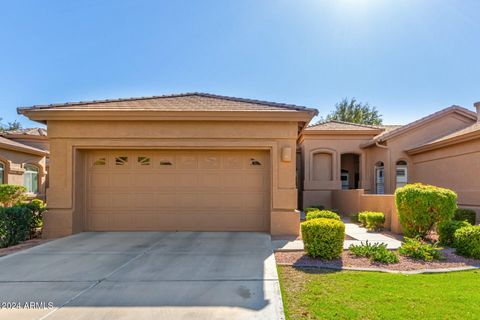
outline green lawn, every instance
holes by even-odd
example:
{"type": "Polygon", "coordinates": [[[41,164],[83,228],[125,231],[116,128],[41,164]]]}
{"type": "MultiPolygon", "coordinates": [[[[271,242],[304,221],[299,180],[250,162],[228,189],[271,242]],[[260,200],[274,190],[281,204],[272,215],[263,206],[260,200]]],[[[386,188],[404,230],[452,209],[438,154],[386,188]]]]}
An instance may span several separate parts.
{"type": "Polygon", "coordinates": [[[319,269],[298,269],[279,265],[278,269],[280,278],[285,311],[287,319],[428,319],[480,319],[480,270],[437,274],[406,275],[371,272],[362,272],[346,271],[338,272],[319,269]]]}

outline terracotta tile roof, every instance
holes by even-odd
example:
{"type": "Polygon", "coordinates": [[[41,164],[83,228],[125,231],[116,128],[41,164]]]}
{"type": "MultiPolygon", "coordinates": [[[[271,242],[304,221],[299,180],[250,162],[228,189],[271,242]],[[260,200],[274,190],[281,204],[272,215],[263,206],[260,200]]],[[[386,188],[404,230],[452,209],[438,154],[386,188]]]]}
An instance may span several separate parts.
{"type": "Polygon", "coordinates": [[[306,130],[334,130],[332,131],[338,130],[342,131],[349,130],[355,131],[362,130],[368,131],[375,130],[382,130],[382,126],[376,126],[360,124],[342,121],[334,120],[329,120],[331,121],[319,122],[308,127],[306,130]]]}
{"type": "Polygon", "coordinates": [[[3,132],[2,135],[18,135],[37,136],[47,136],[47,130],[43,128],[28,128],[24,129],[16,130],[11,130],[3,132]]]}
{"type": "Polygon", "coordinates": [[[4,147],[3,148],[16,150],[28,153],[32,153],[37,154],[46,155],[50,152],[37,148],[15,141],[8,139],[4,137],[0,136],[0,148],[4,147]]]}
{"type": "Polygon", "coordinates": [[[408,124],[401,126],[397,128],[392,128],[391,130],[387,130],[374,137],[371,141],[365,144],[361,145],[361,147],[367,147],[373,145],[377,142],[381,142],[393,137],[399,135],[412,129],[417,127],[422,124],[440,117],[452,113],[458,113],[463,115],[475,121],[477,117],[476,113],[460,106],[453,105],[453,106],[446,108],[417,120],[408,124]]]}
{"type": "Polygon", "coordinates": [[[44,105],[37,105],[30,107],[23,107],[17,109],[20,114],[24,110],[46,109],[61,110],[124,110],[147,110],[170,111],[273,111],[277,112],[288,111],[305,111],[316,115],[319,112],[315,109],[290,104],[278,103],[265,101],[224,96],[202,93],[186,93],[180,94],[147,97],[119,99],[111,100],[103,100],[44,105]]]}
{"type": "Polygon", "coordinates": [[[383,132],[388,132],[399,128],[405,126],[403,125],[381,125],[380,127],[384,128],[386,130],[383,132]]]}

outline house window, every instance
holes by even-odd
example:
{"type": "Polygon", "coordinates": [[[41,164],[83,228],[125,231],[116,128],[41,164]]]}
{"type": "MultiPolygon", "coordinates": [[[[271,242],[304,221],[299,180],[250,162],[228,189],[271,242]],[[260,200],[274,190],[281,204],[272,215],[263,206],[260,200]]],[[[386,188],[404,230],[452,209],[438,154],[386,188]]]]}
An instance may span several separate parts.
{"type": "Polygon", "coordinates": [[[250,165],[253,166],[260,166],[263,164],[260,161],[253,158],[251,158],[250,161],[250,165]]]}
{"type": "Polygon", "coordinates": [[[383,194],[385,193],[384,188],[384,163],[380,161],[375,164],[375,188],[376,194],[383,194]]]}
{"type": "Polygon", "coordinates": [[[5,177],[4,179],[5,171],[5,167],[3,163],[0,163],[0,184],[4,184],[5,182],[5,177]]]}
{"type": "Polygon", "coordinates": [[[93,162],[94,166],[101,166],[106,165],[106,159],[105,157],[101,157],[101,158],[96,159],[94,163],[93,162]]]}
{"type": "Polygon", "coordinates": [[[145,156],[141,156],[137,157],[137,162],[142,166],[149,166],[150,164],[150,158],[145,156]]]}
{"type": "Polygon", "coordinates": [[[171,161],[167,160],[161,160],[160,162],[160,166],[172,166],[173,164],[171,161]]]}
{"type": "Polygon", "coordinates": [[[115,164],[118,166],[122,166],[127,164],[128,162],[128,157],[126,156],[120,156],[115,158],[115,164]]]}
{"type": "Polygon", "coordinates": [[[24,180],[24,186],[26,187],[27,191],[27,192],[37,194],[38,192],[38,175],[39,171],[37,167],[33,165],[25,165],[24,180]]]}
{"type": "Polygon", "coordinates": [[[349,174],[348,170],[341,169],[341,176],[342,190],[348,190],[350,188],[349,179],[349,174]]]}
{"type": "Polygon", "coordinates": [[[402,160],[396,162],[396,188],[399,188],[404,186],[408,183],[408,179],[407,174],[408,173],[407,166],[407,162],[402,160]]]}

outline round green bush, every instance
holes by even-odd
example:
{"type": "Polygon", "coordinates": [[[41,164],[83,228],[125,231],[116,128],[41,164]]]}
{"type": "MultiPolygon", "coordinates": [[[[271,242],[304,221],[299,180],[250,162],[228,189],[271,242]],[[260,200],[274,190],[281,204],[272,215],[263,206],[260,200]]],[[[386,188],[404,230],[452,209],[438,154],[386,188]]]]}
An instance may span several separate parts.
{"type": "Polygon", "coordinates": [[[471,225],[475,225],[476,223],[476,211],[471,209],[462,208],[458,208],[455,212],[453,219],[459,221],[466,221],[470,223],[471,225]]]}
{"type": "Polygon", "coordinates": [[[345,235],[345,226],[343,222],[335,219],[322,218],[318,218],[301,223],[301,228],[302,236],[306,253],[311,257],[331,260],[340,256],[343,250],[343,246],[345,235]]]}
{"type": "Polygon", "coordinates": [[[395,196],[396,205],[399,216],[400,222],[407,237],[420,237],[424,238],[434,226],[442,222],[451,220],[457,207],[457,194],[451,190],[447,189],[419,183],[408,184],[403,187],[396,189],[395,196]]]}
{"type": "Polygon", "coordinates": [[[366,226],[367,223],[366,220],[367,211],[363,211],[365,212],[359,212],[358,215],[358,220],[359,222],[362,226],[366,226]]]}
{"type": "Polygon", "coordinates": [[[310,211],[310,212],[306,214],[306,221],[319,218],[327,218],[332,219],[341,220],[340,216],[336,213],[332,211],[328,210],[320,210],[318,211],[310,211]]]}
{"type": "Polygon", "coordinates": [[[453,244],[454,240],[454,235],[455,231],[463,227],[470,226],[472,225],[469,222],[465,221],[458,221],[453,220],[449,221],[446,221],[439,224],[437,232],[438,232],[439,236],[439,240],[442,245],[445,245],[450,246],[453,244]]]}
{"type": "Polygon", "coordinates": [[[315,207],[309,207],[304,209],[304,212],[307,216],[307,214],[313,212],[317,212],[321,210],[315,207]]]}
{"type": "Polygon", "coordinates": [[[369,212],[365,212],[366,226],[366,228],[370,231],[380,230],[383,228],[385,221],[385,217],[384,213],[380,212],[379,212],[367,211],[369,212]]]}
{"type": "Polygon", "coordinates": [[[480,225],[475,226],[469,226],[463,227],[455,231],[454,236],[454,246],[456,249],[456,253],[463,256],[471,258],[480,259],[480,225]]]}

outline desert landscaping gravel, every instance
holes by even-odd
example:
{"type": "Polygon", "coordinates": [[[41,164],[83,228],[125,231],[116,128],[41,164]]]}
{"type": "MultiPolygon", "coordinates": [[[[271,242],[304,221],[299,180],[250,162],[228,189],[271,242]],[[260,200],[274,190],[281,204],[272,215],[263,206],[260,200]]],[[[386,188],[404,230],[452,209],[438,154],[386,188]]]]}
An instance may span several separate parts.
{"type": "Polygon", "coordinates": [[[469,267],[480,267],[480,260],[466,258],[456,255],[452,249],[443,249],[444,259],[430,262],[426,262],[413,259],[399,255],[399,263],[393,264],[386,264],[371,262],[369,259],[356,257],[352,255],[347,251],[343,251],[341,258],[329,261],[328,260],[314,259],[307,256],[304,251],[292,252],[276,252],[275,257],[278,265],[291,265],[297,267],[319,267],[340,269],[344,267],[351,268],[362,268],[383,269],[399,271],[412,271],[430,269],[443,269],[469,267]]]}

